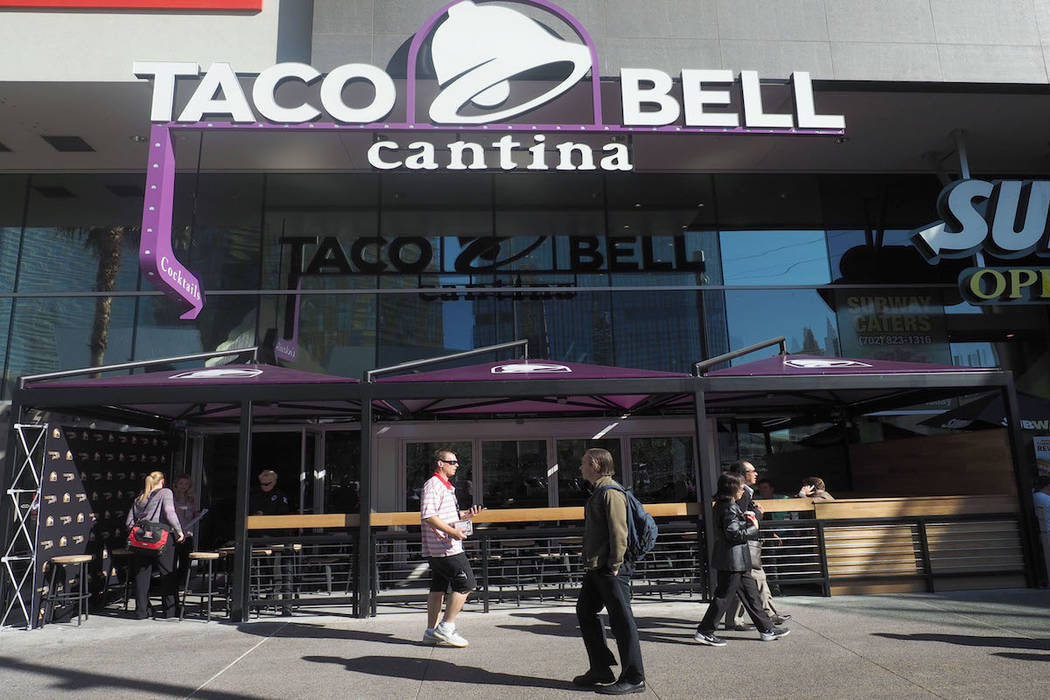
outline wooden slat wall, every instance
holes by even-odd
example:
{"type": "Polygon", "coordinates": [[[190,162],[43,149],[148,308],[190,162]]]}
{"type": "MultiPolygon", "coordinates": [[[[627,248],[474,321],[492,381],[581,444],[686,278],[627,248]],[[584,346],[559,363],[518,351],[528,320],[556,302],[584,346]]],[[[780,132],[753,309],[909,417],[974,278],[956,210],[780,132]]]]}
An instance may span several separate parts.
{"type": "Polygon", "coordinates": [[[975,431],[955,431],[951,434],[919,437],[850,445],[849,453],[854,491],[865,495],[885,494],[889,496],[912,495],[957,495],[993,492],[1016,495],[1012,467],[1005,430],[992,429],[975,431]]]}

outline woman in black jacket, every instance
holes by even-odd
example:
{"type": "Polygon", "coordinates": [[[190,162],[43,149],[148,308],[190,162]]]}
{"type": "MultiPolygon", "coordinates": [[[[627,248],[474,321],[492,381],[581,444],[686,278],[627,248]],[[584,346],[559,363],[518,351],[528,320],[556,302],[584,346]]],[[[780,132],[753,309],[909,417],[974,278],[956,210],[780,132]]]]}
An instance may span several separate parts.
{"type": "Polygon", "coordinates": [[[725,472],[719,477],[713,514],[715,539],[711,566],[717,570],[717,584],[713,599],[698,626],[695,641],[712,646],[724,646],[728,643],[714,634],[715,625],[723,616],[729,604],[739,593],[741,601],[759,632],[762,641],[772,641],[788,634],[789,630],[775,627],[764,611],[753,579],[742,575],[752,567],[747,541],[759,538],[756,519],[753,512],[744,513],[735,502],[743,496],[744,484],[740,475],[725,472]]]}

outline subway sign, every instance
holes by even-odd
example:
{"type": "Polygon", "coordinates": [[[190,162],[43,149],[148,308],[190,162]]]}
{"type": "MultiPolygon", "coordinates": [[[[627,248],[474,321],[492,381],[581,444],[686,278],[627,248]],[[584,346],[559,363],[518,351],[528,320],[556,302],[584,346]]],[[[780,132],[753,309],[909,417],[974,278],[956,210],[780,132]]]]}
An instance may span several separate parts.
{"type": "MultiPolygon", "coordinates": [[[[911,241],[929,264],[936,264],[942,259],[962,259],[984,252],[1003,260],[1020,259],[1034,254],[1040,257],[1050,257],[1050,180],[991,180],[967,179],[953,182],[942,190],[937,204],[942,220],[912,232],[911,241]]],[[[1050,266],[1013,266],[975,267],[965,268],[958,277],[959,290],[966,300],[975,305],[1050,303],[1050,266]]]]}

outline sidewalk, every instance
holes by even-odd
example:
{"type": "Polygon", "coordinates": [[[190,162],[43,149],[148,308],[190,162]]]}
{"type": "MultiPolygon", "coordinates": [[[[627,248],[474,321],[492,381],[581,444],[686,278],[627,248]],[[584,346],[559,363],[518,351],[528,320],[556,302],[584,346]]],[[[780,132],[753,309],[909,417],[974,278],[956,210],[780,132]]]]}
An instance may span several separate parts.
{"type": "MultiPolygon", "coordinates": [[[[419,643],[425,615],[420,608],[383,607],[378,617],[362,621],[345,615],[265,619],[244,624],[152,621],[93,616],[81,627],[62,623],[31,632],[0,630],[0,691],[5,698],[241,698],[419,698],[424,699],[597,697],[568,682],[586,663],[571,602],[541,607],[508,608],[482,615],[473,604],[459,618],[459,628],[472,644],[466,649],[423,647],[419,643]]],[[[727,648],[703,647],[691,641],[694,628],[705,607],[695,601],[635,603],[648,679],[646,697],[663,698],[1025,698],[1046,697],[1050,681],[1050,590],[1002,590],[937,594],[822,598],[792,597],[778,599],[778,608],[793,615],[789,638],[762,644],[756,632],[726,632],[727,648]]]]}

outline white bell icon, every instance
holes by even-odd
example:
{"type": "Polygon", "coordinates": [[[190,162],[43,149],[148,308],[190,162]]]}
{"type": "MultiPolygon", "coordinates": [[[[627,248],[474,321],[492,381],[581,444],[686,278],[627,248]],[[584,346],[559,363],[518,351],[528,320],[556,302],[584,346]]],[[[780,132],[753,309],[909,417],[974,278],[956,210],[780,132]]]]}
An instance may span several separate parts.
{"type": "Polygon", "coordinates": [[[558,38],[533,19],[506,7],[491,5],[479,6],[470,0],[464,0],[448,8],[448,17],[433,34],[431,52],[438,81],[443,88],[431,105],[429,115],[434,122],[449,124],[480,124],[496,122],[528,111],[562,94],[578,82],[592,67],[590,48],[558,38]],[[572,68],[568,76],[553,88],[519,105],[500,110],[461,116],[460,111],[470,103],[485,108],[498,107],[510,94],[510,78],[532,69],[560,63],[570,63],[572,68]]]}

